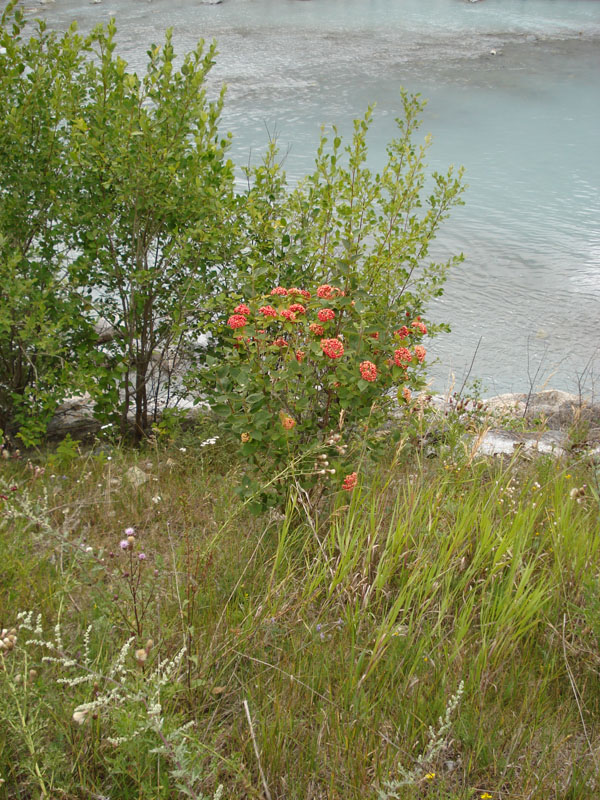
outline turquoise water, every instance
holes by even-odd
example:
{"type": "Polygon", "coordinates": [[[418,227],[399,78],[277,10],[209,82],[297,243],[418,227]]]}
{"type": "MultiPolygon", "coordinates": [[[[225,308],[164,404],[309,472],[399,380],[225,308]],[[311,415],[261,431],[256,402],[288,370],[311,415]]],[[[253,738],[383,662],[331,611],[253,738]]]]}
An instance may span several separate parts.
{"type": "Polygon", "coordinates": [[[335,123],[345,132],[372,101],[377,104],[370,146],[374,168],[382,162],[385,143],[393,135],[401,85],[430,98],[421,132],[435,135],[428,162],[433,170],[463,163],[469,185],[465,203],[440,232],[435,251],[441,257],[463,250],[466,262],[450,277],[444,297],[430,310],[433,317],[451,322],[453,332],[430,343],[430,353],[440,358],[432,373],[440,390],[455,376],[459,386],[481,339],[471,377],[480,377],[488,392],[528,390],[537,370],[536,384],[575,390],[582,376],[589,391],[600,367],[600,0],[486,0],[476,3],[448,0],[227,0],[218,6],[171,0],[105,0],[98,5],[59,0],[42,10],[51,25],[62,27],[76,17],[84,29],[116,15],[121,53],[136,69],[144,69],[146,47],[161,40],[166,27],[173,26],[178,49],[189,49],[199,37],[218,40],[220,55],[210,81],[229,85],[223,125],[235,134],[233,156],[239,164],[258,157],[269,135],[276,135],[287,156],[285,165],[290,180],[295,181],[310,169],[321,124],[335,123]]]}

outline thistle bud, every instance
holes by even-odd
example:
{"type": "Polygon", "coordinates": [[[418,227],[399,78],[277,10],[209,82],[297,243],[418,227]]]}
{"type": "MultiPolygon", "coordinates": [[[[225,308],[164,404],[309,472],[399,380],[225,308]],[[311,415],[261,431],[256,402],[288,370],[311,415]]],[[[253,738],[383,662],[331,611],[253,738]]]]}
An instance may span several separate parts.
{"type": "Polygon", "coordinates": [[[148,654],[147,650],[143,648],[142,648],[135,651],[135,657],[138,663],[138,664],[142,665],[147,660],[148,654]]]}

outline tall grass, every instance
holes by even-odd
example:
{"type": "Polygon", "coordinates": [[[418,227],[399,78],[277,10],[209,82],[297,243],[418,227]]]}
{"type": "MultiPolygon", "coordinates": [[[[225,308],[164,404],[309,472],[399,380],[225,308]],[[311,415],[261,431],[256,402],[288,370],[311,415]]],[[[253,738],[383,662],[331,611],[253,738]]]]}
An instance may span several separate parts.
{"type": "Polygon", "coordinates": [[[211,795],[222,785],[223,797],[320,798],[587,798],[594,796],[600,751],[600,633],[598,508],[593,464],[549,460],[503,462],[462,458],[421,460],[418,450],[383,465],[351,493],[331,497],[314,509],[292,483],[285,513],[253,518],[233,492],[241,472],[219,444],[202,449],[189,439],[135,453],[117,449],[41,459],[44,475],[17,462],[4,463],[0,532],[0,627],[17,630],[16,644],[0,660],[0,796],[9,798],[58,797],[164,798],[211,795]],[[17,613],[30,610],[42,614],[42,632],[36,635],[18,627],[17,613]],[[119,689],[110,702],[94,704],[81,720],[73,712],[109,695],[118,675],[119,689]],[[124,527],[135,528],[134,551],[121,551],[124,527]],[[135,487],[126,476],[135,464],[147,479],[135,487]],[[182,658],[162,684],[160,676],[178,652],[182,658]],[[121,673],[113,667],[128,640],[121,673]]]}

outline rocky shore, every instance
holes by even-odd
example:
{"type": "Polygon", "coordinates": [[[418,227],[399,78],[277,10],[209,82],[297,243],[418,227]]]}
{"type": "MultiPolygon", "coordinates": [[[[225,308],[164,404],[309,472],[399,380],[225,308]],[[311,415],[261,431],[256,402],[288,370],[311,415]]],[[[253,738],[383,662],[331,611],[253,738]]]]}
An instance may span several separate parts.
{"type": "Polygon", "coordinates": [[[441,425],[448,414],[453,413],[466,418],[476,410],[481,433],[472,435],[472,444],[475,451],[483,455],[510,455],[518,451],[528,454],[552,454],[560,457],[574,450],[587,448],[600,457],[600,405],[577,395],[554,389],[533,393],[507,393],[488,398],[477,403],[477,407],[466,405],[459,411],[451,398],[436,396],[431,399],[441,425]]]}
{"type": "MultiPolygon", "coordinates": [[[[522,453],[563,455],[575,449],[587,447],[600,456],[600,404],[560,390],[552,389],[535,393],[507,393],[474,402],[458,401],[454,398],[441,395],[434,395],[426,401],[434,410],[429,436],[433,442],[443,430],[451,413],[468,422],[469,415],[476,415],[479,433],[472,435],[472,446],[483,455],[510,455],[521,449],[522,453]]],[[[74,437],[87,437],[98,433],[101,426],[93,416],[92,402],[88,395],[70,398],[57,411],[48,428],[49,437],[57,439],[69,434],[74,437]]],[[[189,421],[206,412],[207,404],[195,405],[189,400],[180,402],[178,407],[189,421]]]]}

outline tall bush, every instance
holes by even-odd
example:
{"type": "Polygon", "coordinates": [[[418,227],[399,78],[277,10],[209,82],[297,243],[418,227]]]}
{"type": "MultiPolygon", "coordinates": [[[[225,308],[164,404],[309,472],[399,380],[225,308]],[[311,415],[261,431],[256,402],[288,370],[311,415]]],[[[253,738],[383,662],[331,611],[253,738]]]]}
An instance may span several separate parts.
{"type": "MultiPolygon", "coordinates": [[[[249,186],[241,218],[246,245],[237,258],[238,306],[226,297],[213,331],[220,344],[197,377],[211,392],[222,429],[233,435],[249,466],[242,489],[248,495],[256,494],[268,473],[283,474],[290,465],[303,486],[327,483],[352,488],[356,481],[359,443],[362,459],[380,452],[382,416],[394,394],[402,404],[410,402],[411,390],[423,386],[424,335],[433,335],[445,326],[423,320],[429,299],[442,293],[447,270],[462,259],[457,255],[439,263],[430,260],[428,252],[441,223],[462,199],[462,169],[427,175],[426,155],[432,139],[417,147],[414,141],[424,104],[418,97],[403,92],[397,135],[387,146],[387,161],[379,174],[369,168],[367,139],[373,111],[355,121],[351,140],[345,146],[335,127],[331,139],[323,132],[313,172],[293,190],[288,190],[275,146],[270,147],[262,164],[248,172],[249,186]]],[[[270,485],[271,498],[263,494],[261,505],[285,494],[286,481],[270,485]]]]}
{"type": "Polygon", "coordinates": [[[99,394],[109,415],[118,408],[122,432],[126,431],[130,409],[134,410],[136,436],[144,434],[155,415],[162,381],[172,390],[173,368],[193,344],[193,337],[203,302],[223,262],[226,238],[220,227],[233,196],[233,166],[225,157],[229,139],[219,135],[218,124],[224,95],[209,101],[203,84],[214,60],[215,44],[205,49],[203,41],[187,56],[176,70],[170,30],[162,47],[152,46],[144,77],[128,71],[125,62],[115,54],[115,26],[112,20],[106,28],[97,28],[90,39],[98,60],[89,62],[85,73],[90,94],[73,123],[71,158],[74,202],[69,222],[74,248],[80,253],[72,268],[72,275],[99,314],[111,323],[117,334],[96,367],[99,394]]]}
{"type": "Polygon", "coordinates": [[[380,171],[373,171],[369,163],[368,137],[374,110],[369,108],[363,118],[356,119],[350,141],[345,143],[335,126],[329,131],[323,130],[317,151],[314,170],[293,189],[288,188],[275,145],[271,145],[263,162],[248,172],[249,188],[243,215],[249,247],[238,261],[242,293],[265,292],[270,285],[337,283],[352,280],[369,288],[373,310],[385,313],[405,304],[416,314],[421,313],[430,299],[441,294],[448,269],[461,261],[462,256],[455,255],[440,263],[430,260],[430,249],[442,223],[456,205],[462,204],[463,170],[451,167],[444,173],[427,173],[427,154],[433,140],[429,134],[420,145],[415,142],[425,104],[420,96],[401,91],[401,115],[396,119],[397,135],[387,144],[385,164],[380,171]]]}
{"type": "Polygon", "coordinates": [[[82,101],[84,90],[77,79],[84,60],[84,44],[72,28],[60,38],[47,32],[43,23],[38,21],[35,33],[27,38],[22,35],[25,23],[22,12],[11,2],[0,19],[0,218],[0,428],[13,433],[19,430],[24,443],[30,444],[38,440],[49,418],[61,399],[79,383],[81,363],[87,351],[92,331],[83,314],[83,299],[67,281],[66,244],[62,227],[71,174],[68,166],[69,132],[66,122],[74,108],[82,101]]]}
{"type": "Polygon", "coordinates": [[[0,98],[7,112],[0,123],[0,256],[4,290],[0,326],[0,426],[20,428],[34,420],[38,435],[62,397],[82,383],[93,396],[99,419],[117,423],[124,434],[134,417],[136,436],[141,436],[155,419],[160,398],[163,405],[172,398],[176,366],[193,354],[197,322],[211,312],[202,305],[214,288],[232,242],[221,224],[234,205],[232,163],[225,158],[229,140],[217,131],[224,95],[208,100],[203,84],[215,58],[215,45],[205,48],[201,41],[176,70],[170,31],[163,45],[150,48],[145,76],[138,77],[115,52],[115,23],[99,27],[83,40],[72,27],[62,38],[46,32],[42,22],[27,38],[21,35],[25,24],[22,13],[11,3],[1,19],[0,98]],[[113,337],[100,348],[94,345],[93,323],[100,319],[112,326],[113,337]],[[32,311],[25,322],[24,309],[32,311]]]}

